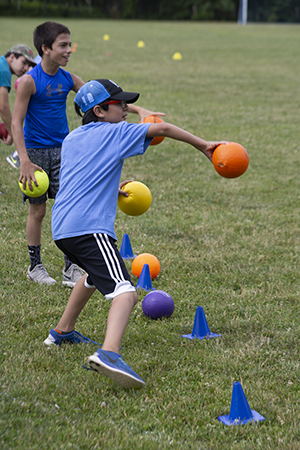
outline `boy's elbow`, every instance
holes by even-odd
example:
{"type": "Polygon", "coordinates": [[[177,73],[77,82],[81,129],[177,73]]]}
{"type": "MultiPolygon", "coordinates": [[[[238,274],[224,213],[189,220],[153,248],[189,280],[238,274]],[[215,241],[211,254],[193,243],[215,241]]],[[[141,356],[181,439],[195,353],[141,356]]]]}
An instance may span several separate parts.
{"type": "Polygon", "coordinates": [[[170,124],[164,122],[160,124],[160,130],[161,136],[167,136],[170,129],[170,124]]]}
{"type": "Polygon", "coordinates": [[[2,117],[10,113],[10,108],[8,104],[2,103],[0,105],[0,116],[2,117]]]}
{"type": "Polygon", "coordinates": [[[15,134],[18,129],[18,123],[14,118],[13,116],[12,118],[11,127],[13,135],[14,134],[14,132],[15,134]]]}
{"type": "Polygon", "coordinates": [[[163,122],[159,123],[156,123],[150,126],[147,136],[149,137],[168,136],[169,136],[170,131],[172,126],[169,123],[163,122]]]}

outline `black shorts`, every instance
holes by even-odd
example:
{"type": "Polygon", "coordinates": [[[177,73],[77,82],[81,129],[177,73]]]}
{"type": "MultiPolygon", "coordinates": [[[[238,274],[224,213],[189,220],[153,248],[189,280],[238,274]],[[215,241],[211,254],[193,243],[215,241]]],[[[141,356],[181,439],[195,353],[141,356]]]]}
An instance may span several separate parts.
{"type": "Polygon", "coordinates": [[[59,187],[59,176],[61,161],[61,147],[56,148],[26,148],[28,156],[31,162],[41,167],[47,174],[49,178],[49,187],[46,193],[39,197],[29,197],[23,194],[23,202],[24,204],[27,198],[31,204],[41,204],[46,202],[47,198],[54,199],[58,191],[59,187]]]}
{"type": "Polygon", "coordinates": [[[98,233],[57,240],[55,242],[59,249],[63,251],[71,261],[86,271],[88,275],[85,283],[86,287],[96,287],[107,299],[111,299],[120,294],[127,292],[133,292],[136,290],[131,281],[128,271],[116,245],[115,240],[106,234],[98,233]]]}

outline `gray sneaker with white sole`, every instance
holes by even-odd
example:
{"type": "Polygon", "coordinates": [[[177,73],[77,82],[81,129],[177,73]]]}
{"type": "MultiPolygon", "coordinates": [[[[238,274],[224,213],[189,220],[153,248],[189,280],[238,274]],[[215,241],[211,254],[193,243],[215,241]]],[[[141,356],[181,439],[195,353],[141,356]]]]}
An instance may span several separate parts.
{"type": "Polygon", "coordinates": [[[32,281],[41,284],[51,285],[56,283],[56,280],[51,277],[50,276],[47,271],[43,265],[44,264],[37,264],[31,271],[29,266],[27,276],[27,278],[32,281]]]}
{"type": "Polygon", "coordinates": [[[69,287],[74,287],[75,285],[79,280],[85,273],[82,269],[79,268],[76,264],[72,264],[67,271],[63,270],[63,279],[62,284],[69,287]]]}

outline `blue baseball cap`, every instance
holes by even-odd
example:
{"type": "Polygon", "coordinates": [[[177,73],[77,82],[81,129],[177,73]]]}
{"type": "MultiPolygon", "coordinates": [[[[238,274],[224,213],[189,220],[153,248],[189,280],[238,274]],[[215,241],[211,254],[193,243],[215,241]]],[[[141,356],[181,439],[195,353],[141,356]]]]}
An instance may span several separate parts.
{"type": "Polygon", "coordinates": [[[83,113],[87,112],[89,110],[95,106],[104,102],[108,100],[113,100],[126,101],[126,103],[133,103],[137,101],[139,97],[140,93],[125,92],[114,82],[110,80],[106,79],[98,79],[89,81],[80,88],[75,97],[74,101],[80,108],[83,113]]]}

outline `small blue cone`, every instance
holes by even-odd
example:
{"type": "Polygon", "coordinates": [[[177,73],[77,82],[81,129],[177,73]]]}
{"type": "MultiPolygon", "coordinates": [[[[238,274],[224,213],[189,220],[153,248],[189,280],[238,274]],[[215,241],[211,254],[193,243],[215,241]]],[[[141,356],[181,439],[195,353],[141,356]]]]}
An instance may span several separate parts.
{"type": "Polygon", "coordinates": [[[253,410],[251,410],[243,390],[242,386],[240,382],[234,382],[233,387],[231,403],[230,413],[229,415],[219,416],[218,420],[228,426],[233,425],[240,425],[248,423],[253,421],[258,422],[266,420],[264,417],[257,412],[253,410]]]}
{"type": "Polygon", "coordinates": [[[142,271],[139,278],[136,288],[138,289],[142,289],[146,291],[156,290],[154,289],[156,288],[152,288],[152,285],[150,273],[150,269],[148,264],[144,264],[143,267],[142,271]]]}
{"type": "Polygon", "coordinates": [[[217,334],[210,332],[210,331],[205,315],[203,308],[203,307],[199,306],[198,308],[197,306],[192,334],[184,335],[182,335],[182,337],[190,339],[200,339],[209,338],[219,337],[223,336],[221,334],[217,334]]]}
{"type": "Polygon", "coordinates": [[[133,259],[137,256],[133,254],[133,252],[130,241],[129,236],[126,232],[123,236],[122,242],[120,250],[120,253],[123,259],[133,259]]]}

